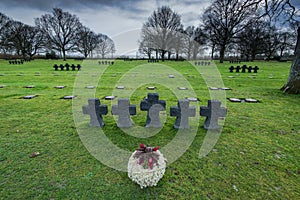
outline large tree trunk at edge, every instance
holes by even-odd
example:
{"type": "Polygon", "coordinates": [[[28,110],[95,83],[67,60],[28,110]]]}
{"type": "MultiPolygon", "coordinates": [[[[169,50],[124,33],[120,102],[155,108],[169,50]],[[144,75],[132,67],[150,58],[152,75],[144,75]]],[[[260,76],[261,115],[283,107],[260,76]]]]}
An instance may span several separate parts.
{"type": "Polygon", "coordinates": [[[300,27],[298,27],[298,32],[296,48],[295,49],[293,62],[291,67],[289,77],[286,84],[281,88],[282,91],[289,94],[300,94],[300,27]]]}

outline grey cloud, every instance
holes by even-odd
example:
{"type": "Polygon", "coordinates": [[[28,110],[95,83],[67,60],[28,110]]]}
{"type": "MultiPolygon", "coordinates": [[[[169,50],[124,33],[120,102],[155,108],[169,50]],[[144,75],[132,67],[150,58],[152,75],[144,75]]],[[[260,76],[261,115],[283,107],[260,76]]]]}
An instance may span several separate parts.
{"type": "Polygon", "coordinates": [[[53,0],[49,1],[45,0],[25,0],[27,1],[21,0],[1,0],[0,5],[5,8],[26,8],[37,9],[43,11],[48,11],[55,7],[67,8],[72,10],[73,9],[87,8],[100,9],[104,7],[117,7],[117,8],[130,10],[137,11],[135,8],[130,6],[136,2],[138,1],[136,0],[126,0],[122,1],[116,0],[53,0]]]}

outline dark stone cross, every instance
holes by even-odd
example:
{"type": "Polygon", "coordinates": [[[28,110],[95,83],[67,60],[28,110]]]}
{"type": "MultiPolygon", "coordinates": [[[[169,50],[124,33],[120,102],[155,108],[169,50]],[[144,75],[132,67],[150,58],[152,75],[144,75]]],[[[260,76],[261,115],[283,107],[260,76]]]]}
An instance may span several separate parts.
{"type": "Polygon", "coordinates": [[[172,116],[176,116],[176,120],[174,126],[174,128],[179,129],[188,129],[189,127],[189,117],[194,117],[196,114],[196,108],[194,107],[190,107],[189,104],[189,100],[185,99],[178,101],[178,105],[176,106],[172,106],[170,109],[170,115],[172,116]]]}
{"type": "Polygon", "coordinates": [[[52,67],[56,70],[54,71],[57,71],[59,66],[56,64],[52,67]]]}
{"type": "Polygon", "coordinates": [[[221,117],[225,117],[227,112],[226,108],[222,107],[221,106],[221,102],[217,100],[208,100],[208,107],[202,106],[200,108],[200,116],[206,116],[206,119],[203,126],[205,129],[212,130],[219,129],[218,122],[218,118],[221,117]]]}
{"type": "Polygon", "coordinates": [[[107,105],[101,105],[100,100],[97,98],[92,98],[88,99],[88,105],[82,106],[83,114],[89,114],[90,116],[90,126],[102,127],[104,126],[104,122],[102,116],[102,115],[106,115],[108,112],[108,110],[107,105]]]}
{"type": "Polygon", "coordinates": [[[253,68],[251,67],[253,66],[249,66],[248,69],[248,73],[251,73],[253,68]]]}
{"type": "Polygon", "coordinates": [[[256,73],[258,72],[259,68],[260,67],[256,66],[253,68],[253,72],[256,73]]]}
{"type": "Polygon", "coordinates": [[[122,98],[118,99],[118,105],[113,105],[112,108],[112,113],[113,115],[117,115],[119,116],[118,119],[117,126],[121,128],[131,127],[132,126],[132,122],[130,118],[130,115],[136,115],[136,105],[130,105],[130,100],[127,98],[122,98]]]}
{"type": "Polygon", "coordinates": [[[70,67],[70,66],[67,62],[65,65],[67,71],[69,71],[70,67]]]}
{"type": "Polygon", "coordinates": [[[233,73],[234,68],[235,70],[234,66],[231,66],[229,69],[231,74],[232,73],[233,73]]]}
{"type": "Polygon", "coordinates": [[[143,111],[148,111],[147,115],[146,126],[147,127],[152,127],[159,128],[162,126],[160,120],[159,113],[160,111],[164,111],[166,108],[166,102],[163,100],[159,100],[159,95],[156,93],[148,93],[148,97],[140,102],[140,109],[143,111]]]}
{"type": "Polygon", "coordinates": [[[241,68],[242,67],[238,66],[236,68],[236,72],[239,73],[241,68]]]}
{"type": "Polygon", "coordinates": [[[247,67],[248,66],[244,65],[240,68],[242,69],[242,73],[245,73],[247,68],[247,67]]]}
{"type": "Polygon", "coordinates": [[[72,71],[75,71],[76,66],[73,64],[71,65],[72,71]]]}

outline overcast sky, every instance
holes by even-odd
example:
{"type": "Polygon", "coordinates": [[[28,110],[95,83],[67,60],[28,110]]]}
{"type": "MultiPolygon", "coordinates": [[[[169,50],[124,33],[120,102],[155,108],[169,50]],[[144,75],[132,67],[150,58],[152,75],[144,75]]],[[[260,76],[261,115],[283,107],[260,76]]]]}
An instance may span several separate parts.
{"type": "Polygon", "coordinates": [[[152,13],[156,9],[161,6],[166,5],[170,6],[174,11],[181,15],[182,21],[185,27],[191,25],[197,26],[200,23],[199,16],[208,5],[211,0],[139,0],[0,0],[0,12],[16,20],[27,24],[34,25],[34,19],[48,12],[51,12],[53,7],[58,7],[73,14],[77,15],[82,23],[97,33],[102,33],[112,37],[115,42],[118,55],[131,53],[135,55],[137,48],[137,43],[142,25],[152,13]]]}
{"type": "MultiPolygon", "coordinates": [[[[102,33],[111,37],[115,42],[118,55],[130,53],[131,55],[137,51],[137,43],[142,25],[152,13],[157,8],[164,5],[170,6],[174,11],[181,15],[182,22],[185,27],[192,25],[198,26],[200,22],[200,15],[212,0],[0,0],[0,12],[1,12],[14,19],[30,25],[34,25],[34,18],[40,17],[43,14],[51,12],[53,7],[58,7],[62,9],[78,16],[83,25],[88,27],[97,33],[102,33]]],[[[293,0],[295,4],[300,5],[300,0],[293,0]]]]}

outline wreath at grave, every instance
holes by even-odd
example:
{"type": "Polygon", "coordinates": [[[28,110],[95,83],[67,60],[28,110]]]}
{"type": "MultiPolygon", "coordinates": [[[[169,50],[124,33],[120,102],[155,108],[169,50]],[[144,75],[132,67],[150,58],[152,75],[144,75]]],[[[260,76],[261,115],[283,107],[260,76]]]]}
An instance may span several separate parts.
{"type": "Polygon", "coordinates": [[[128,165],[128,177],[134,182],[135,182],[140,185],[141,188],[156,186],[158,182],[163,176],[165,172],[166,164],[166,160],[163,155],[159,150],[159,146],[155,147],[154,148],[149,145],[145,146],[144,144],[140,144],[140,148],[135,151],[134,151],[129,160],[128,165]]]}

